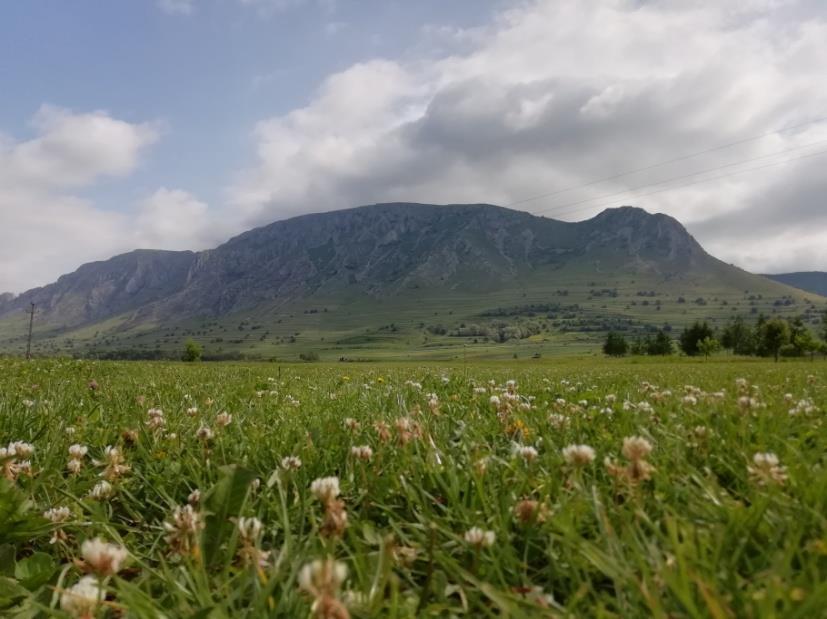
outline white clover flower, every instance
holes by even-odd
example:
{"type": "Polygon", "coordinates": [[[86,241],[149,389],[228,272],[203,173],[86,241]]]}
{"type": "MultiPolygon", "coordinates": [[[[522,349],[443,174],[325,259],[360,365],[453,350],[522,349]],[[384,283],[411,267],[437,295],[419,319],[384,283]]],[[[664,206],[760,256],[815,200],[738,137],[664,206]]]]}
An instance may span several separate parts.
{"type": "Polygon", "coordinates": [[[68,449],[68,451],[70,458],[79,460],[85,457],[88,452],[88,447],[84,445],[78,444],[72,444],[68,449]]]}
{"type": "Polygon", "coordinates": [[[489,399],[489,403],[493,406],[497,408],[499,408],[501,402],[500,398],[496,395],[492,395],[489,399]]]}
{"type": "Polygon", "coordinates": [[[99,481],[92,489],[89,493],[89,497],[95,500],[104,500],[110,498],[113,494],[114,491],[112,485],[106,481],[99,481]]]}
{"type": "Polygon", "coordinates": [[[637,461],[645,459],[651,452],[653,448],[650,442],[645,438],[637,436],[623,438],[622,454],[628,459],[632,461],[637,461]]]}
{"type": "Polygon", "coordinates": [[[97,608],[105,595],[99,584],[96,577],[87,575],[83,577],[73,586],[63,591],[60,597],[60,603],[61,609],[73,617],[80,619],[94,618],[97,608]]]}
{"type": "Polygon", "coordinates": [[[103,577],[115,575],[121,570],[122,566],[128,555],[127,550],[121,546],[102,541],[99,537],[93,539],[84,541],[81,546],[81,554],[86,565],[99,576],[103,577]]]}
{"type": "Polygon", "coordinates": [[[199,411],[200,410],[196,407],[190,407],[186,409],[186,413],[188,416],[193,417],[197,415],[199,411]]]}
{"type": "Polygon", "coordinates": [[[287,456],[281,459],[281,467],[287,471],[298,470],[302,465],[302,461],[299,457],[295,456],[287,456]]]}
{"type": "Polygon", "coordinates": [[[310,489],[312,494],[325,504],[334,500],[339,496],[340,492],[339,478],[334,476],[329,477],[319,478],[311,483],[310,489]]]}
{"type": "Polygon", "coordinates": [[[574,466],[584,466],[594,461],[596,455],[593,448],[585,444],[581,445],[573,444],[566,447],[562,450],[563,457],[567,464],[574,466]]]}
{"type": "Polygon", "coordinates": [[[59,507],[54,507],[43,512],[43,517],[53,523],[57,524],[65,522],[71,517],[71,512],[69,508],[64,506],[59,507]]]}
{"type": "Polygon", "coordinates": [[[257,517],[239,517],[237,521],[237,528],[240,536],[244,543],[253,544],[258,540],[261,535],[263,528],[262,522],[257,517]]]}
{"type": "Polygon", "coordinates": [[[361,446],[355,446],[351,447],[351,455],[360,460],[369,461],[373,455],[373,451],[371,447],[366,445],[361,446]]]}
{"type": "Polygon", "coordinates": [[[216,417],[215,422],[217,426],[222,427],[226,427],[231,424],[233,419],[232,415],[225,411],[220,413],[216,417]]]}
{"type": "Polygon", "coordinates": [[[513,447],[513,453],[529,463],[534,461],[539,456],[537,449],[531,446],[528,446],[516,444],[513,447]]]}
{"type": "Polygon", "coordinates": [[[348,570],[345,564],[330,558],[325,560],[317,560],[303,566],[298,575],[298,582],[301,589],[315,596],[320,596],[323,592],[334,593],[346,579],[348,570]]]}
{"type": "Polygon", "coordinates": [[[67,463],[67,469],[71,474],[76,475],[82,470],[83,464],[80,459],[70,458],[67,463]]]}
{"type": "Polygon", "coordinates": [[[478,527],[473,527],[464,534],[464,538],[467,543],[478,548],[487,548],[493,545],[496,539],[496,535],[494,531],[484,530],[478,527]]]}
{"type": "Polygon", "coordinates": [[[196,437],[201,440],[206,442],[212,440],[214,436],[213,431],[209,427],[205,426],[200,426],[196,432],[196,437]]]}
{"type": "Polygon", "coordinates": [[[22,441],[16,441],[12,443],[8,447],[9,454],[19,459],[24,460],[30,458],[34,452],[34,447],[32,444],[22,441]]]}

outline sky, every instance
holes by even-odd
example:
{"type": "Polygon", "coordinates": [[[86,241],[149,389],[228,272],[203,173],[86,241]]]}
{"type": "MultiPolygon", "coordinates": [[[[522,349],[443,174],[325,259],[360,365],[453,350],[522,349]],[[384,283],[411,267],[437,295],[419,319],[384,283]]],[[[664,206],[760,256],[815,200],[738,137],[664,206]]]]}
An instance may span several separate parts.
{"type": "Polygon", "coordinates": [[[139,248],[208,249],[247,229],[292,216],[380,202],[494,203],[569,221],[589,218],[606,208],[630,204],[677,217],[712,255],[757,273],[827,269],[827,5],[821,0],[342,0],[137,0],[133,2],[31,0],[0,4],[0,289],[17,293],[47,283],[85,263],[139,248]]]}

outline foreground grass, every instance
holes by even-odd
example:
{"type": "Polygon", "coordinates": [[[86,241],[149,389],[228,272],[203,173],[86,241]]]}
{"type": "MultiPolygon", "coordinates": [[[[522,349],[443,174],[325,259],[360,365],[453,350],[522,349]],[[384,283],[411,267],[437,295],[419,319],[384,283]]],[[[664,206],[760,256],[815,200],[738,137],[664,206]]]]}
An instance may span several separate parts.
{"type": "Polygon", "coordinates": [[[516,617],[827,617],[827,428],[827,366],[823,363],[640,363],[594,361],[539,365],[307,366],[105,363],[70,361],[0,362],[0,446],[21,440],[34,446],[32,456],[0,458],[7,481],[0,481],[0,615],[54,616],[72,608],[71,592],[85,572],[93,571],[107,599],[91,600],[92,616],[307,617],[511,616],[516,617]],[[129,557],[118,569],[103,569],[81,543],[96,537],[126,548],[129,557]],[[321,498],[309,488],[314,479],[338,476],[341,496],[321,498]],[[579,466],[561,452],[571,443],[592,447],[596,458],[579,466]],[[60,506],[63,510],[57,525],[40,514],[60,506]],[[329,571],[311,562],[330,558],[343,566],[329,571]],[[88,454],[70,459],[70,445],[88,446],[88,454]],[[196,519],[190,530],[182,522],[185,513],[196,519]],[[289,455],[302,460],[300,468],[290,468],[289,455]],[[116,445],[123,462],[104,450],[116,445]],[[622,448],[626,437],[644,438],[622,448]],[[106,479],[112,494],[100,497],[106,479]]]}

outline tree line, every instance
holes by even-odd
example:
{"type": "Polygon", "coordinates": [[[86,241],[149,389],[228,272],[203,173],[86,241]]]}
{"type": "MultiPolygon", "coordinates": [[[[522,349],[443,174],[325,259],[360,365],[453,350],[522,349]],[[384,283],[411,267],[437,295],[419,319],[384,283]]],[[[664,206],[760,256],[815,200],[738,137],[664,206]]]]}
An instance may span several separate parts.
{"type": "Polygon", "coordinates": [[[676,343],[663,329],[653,335],[630,342],[621,334],[613,331],[608,332],[603,348],[604,354],[612,356],[624,356],[629,353],[637,355],[670,355],[676,352],[675,347],[688,356],[708,356],[724,348],[737,355],[771,357],[777,361],[780,357],[799,357],[821,353],[827,355],[827,311],[825,311],[819,331],[815,334],[800,317],[792,320],[761,317],[752,325],[740,317],[733,319],[722,330],[716,330],[705,321],[698,321],[684,330],[676,343]]]}

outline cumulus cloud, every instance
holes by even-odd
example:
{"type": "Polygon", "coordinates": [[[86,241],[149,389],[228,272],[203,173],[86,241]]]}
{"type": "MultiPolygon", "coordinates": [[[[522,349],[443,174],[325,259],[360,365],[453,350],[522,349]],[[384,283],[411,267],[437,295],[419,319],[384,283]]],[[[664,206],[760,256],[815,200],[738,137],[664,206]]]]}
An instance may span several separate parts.
{"type": "Polygon", "coordinates": [[[827,123],[803,123],[823,115],[827,105],[827,83],[819,77],[827,59],[827,24],[806,0],[741,0],[733,2],[658,0],[535,0],[501,12],[491,24],[470,31],[432,28],[422,36],[439,36],[442,55],[362,62],[328,78],[307,106],[260,122],[254,132],[259,163],[239,173],[228,191],[228,201],[247,224],[254,224],[304,212],[332,209],[385,200],[516,203],[527,211],[578,220],[609,206],[631,203],[679,217],[720,257],[759,269],[822,267],[827,234],[812,233],[818,195],[824,195],[825,181],[811,171],[824,159],[789,159],[818,152],[818,143],[827,138],[827,123]],[[600,183],[592,181],[735,141],[737,145],[600,183]],[[783,211],[796,213],[808,234],[797,237],[795,258],[780,230],[791,223],[783,211]],[[524,201],[528,197],[552,193],[543,199],[524,201]]]}
{"type": "Polygon", "coordinates": [[[159,131],[153,124],[141,123],[135,124],[116,119],[104,112],[79,113],[44,105],[35,115],[31,123],[36,135],[28,140],[16,141],[8,137],[0,139],[0,212],[3,224],[0,228],[0,290],[22,291],[35,285],[44,284],[90,260],[105,259],[116,253],[141,246],[179,248],[202,242],[207,231],[197,222],[207,207],[185,192],[161,189],[130,212],[107,211],[74,194],[105,178],[125,177],[137,167],[145,150],[159,138],[159,131]]]}

